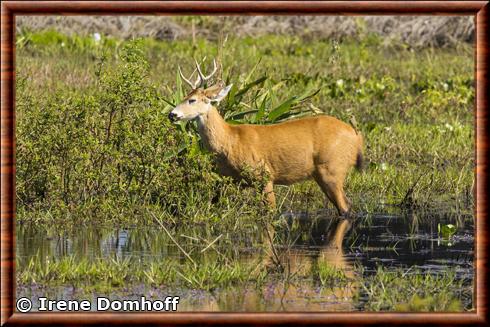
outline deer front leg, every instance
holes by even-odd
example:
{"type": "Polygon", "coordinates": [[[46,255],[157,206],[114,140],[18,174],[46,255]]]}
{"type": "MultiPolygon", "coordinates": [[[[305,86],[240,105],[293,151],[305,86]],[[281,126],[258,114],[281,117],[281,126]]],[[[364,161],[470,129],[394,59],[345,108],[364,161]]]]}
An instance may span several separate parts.
{"type": "Polygon", "coordinates": [[[271,209],[275,209],[276,205],[275,195],[274,193],[273,186],[273,182],[269,181],[266,185],[264,189],[267,201],[271,209]]]}

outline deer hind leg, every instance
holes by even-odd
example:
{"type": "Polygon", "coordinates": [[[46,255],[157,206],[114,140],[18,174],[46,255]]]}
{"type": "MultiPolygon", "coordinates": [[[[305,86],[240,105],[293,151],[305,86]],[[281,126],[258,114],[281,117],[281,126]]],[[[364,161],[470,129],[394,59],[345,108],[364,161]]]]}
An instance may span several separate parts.
{"type": "Polygon", "coordinates": [[[326,196],[336,207],[340,215],[344,215],[349,212],[349,208],[348,201],[346,197],[343,189],[343,185],[345,177],[345,174],[339,173],[335,174],[331,172],[327,169],[323,167],[319,167],[316,172],[315,179],[326,196]]]}

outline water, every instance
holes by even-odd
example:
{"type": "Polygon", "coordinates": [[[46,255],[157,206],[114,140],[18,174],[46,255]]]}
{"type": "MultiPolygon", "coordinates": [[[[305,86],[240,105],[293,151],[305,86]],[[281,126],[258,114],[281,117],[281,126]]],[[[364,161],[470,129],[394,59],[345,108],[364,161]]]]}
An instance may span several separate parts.
{"type": "MultiPolygon", "coordinates": [[[[275,258],[286,267],[289,274],[280,274],[263,282],[260,286],[250,282],[240,283],[224,288],[217,287],[210,290],[201,290],[183,285],[171,285],[151,286],[142,283],[103,293],[113,299],[137,299],[142,296],[159,299],[169,295],[180,296],[179,311],[343,311],[362,310],[365,294],[355,287],[330,286],[323,287],[307,275],[317,267],[326,263],[343,271],[347,277],[355,279],[359,274],[366,276],[373,274],[380,265],[389,270],[400,266],[408,272],[417,271],[436,273],[445,271],[449,268],[455,271],[457,278],[472,284],[474,276],[474,227],[472,215],[464,215],[441,210],[426,212],[388,211],[384,213],[359,217],[352,220],[339,220],[324,212],[312,214],[283,214],[275,228],[269,231],[275,235],[274,248],[267,241],[269,236],[258,227],[236,233],[216,232],[205,226],[196,226],[189,228],[169,229],[174,238],[185,251],[197,260],[216,260],[221,255],[232,257],[244,263],[264,263],[263,267],[270,267],[275,258]],[[457,231],[449,240],[438,235],[438,224],[450,224],[457,225],[457,231]],[[305,276],[288,283],[287,276],[305,276]],[[214,241],[211,247],[205,248],[214,241]],[[195,255],[204,250],[203,254],[195,255]]],[[[74,256],[78,258],[128,259],[133,265],[173,258],[183,263],[188,259],[162,228],[153,227],[109,230],[92,227],[83,227],[70,231],[21,224],[17,229],[17,254],[18,270],[22,270],[32,257],[59,259],[65,256],[74,256]]],[[[54,287],[33,284],[17,286],[17,297],[30,297],[36,303],[39,296],[48,296],[65,299],[95,297],[102,294],[94,293],[88,294],[71,285],[62,285],[54,287]]]]}

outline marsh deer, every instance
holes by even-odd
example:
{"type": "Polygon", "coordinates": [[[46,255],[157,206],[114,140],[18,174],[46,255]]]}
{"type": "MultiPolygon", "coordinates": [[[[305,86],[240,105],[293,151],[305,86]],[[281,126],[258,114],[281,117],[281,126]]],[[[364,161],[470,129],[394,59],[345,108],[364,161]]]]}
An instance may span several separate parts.
{"type": "Polygon", "coordinates": [[[216,61],[214,61],[214,69],[208,76],[204,75],[198,62],[196,60],[197,80],[193,82],[184,77],[179,66],[179,72],[183,80],[191,86],[192,90],[169,114],[170,121],[187,120],[197,120],[198,130],[204,145],[216,155],[218,168],[221,174],[242,180],[244,168],[248,167],[267,174],[268,180],[264,190],[271,207],[275,206],[274,184],[287,185],[309,179],[314,179],[330,201],[334,204],[341,216],[349,212],[349,205],[343,189],[346,176],[351,167],[355,165],[359,170],[362,166],[363,150],[363,140],[361,134],[350,125],[330,116],[322,115],[305,118],[269,125],[255,125],[249,124],[235,125],[227,124],[213,104],[223,100],[233,85],[224,86],[219,83],[207,88],[203,88],[205,82],[217,72],[216,61]]]}

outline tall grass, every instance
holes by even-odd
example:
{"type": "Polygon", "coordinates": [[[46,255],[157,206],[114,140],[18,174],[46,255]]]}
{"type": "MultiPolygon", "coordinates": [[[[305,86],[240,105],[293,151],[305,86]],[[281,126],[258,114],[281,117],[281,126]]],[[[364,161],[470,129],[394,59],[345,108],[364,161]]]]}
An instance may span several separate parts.
{"type": "Polygon", "coordinates": [[[362,287],[367,299],[363,310],[374,311],[450,311],[455,312],[463,310],[463,302],[473,297],[472,286],[462,279],[457,279],[454,271],[450,270],[443,273],[434,273],[428,272],[422,273],[416,270],[403,271],[401,268],[390,272],[386,268],[378,267],[375,273],[363,279],[362,287]]]}
{"type": "Polygon", "coordinates": [[[111,294],[132,288],[143,283],[148,287],[155,289],[167,287],[174,290],[182,287],[193,290],[201,290],[220,295],[220,291],[234,285],[240,285],[245,289],[251,290],[265,288],[266,282],[283,282],[285,288],[301,285],[307,289],[312,285],[326,292],[331,289],[338,288],[353,291],[348,293],[360,311],[446,311],[459,312],[471,309],[473,292],[471,283],[464,279],[458,279],[453,270],[435,272],[396,268],[386,269],[380,266],[374,273],[363,273],[361,268],[356,268],[356,279],[348,278],[342,270],[323,264],[317,268],[318,282],[308,279],[309,270],[305,275],[295,273],[286,279],[279,273],[273,273],[257,269],[253,262],[244,262],[234,261],[229,263],[204,261],[197,267],[189,262],[179,262],[174,259],[168,259],[158,262],[140,262],[134,259],[103,259],[91,260],[69,256],[58,259],[33,256],[17,275],[17,282],[19,286],[33,285],[72,287],[82,291],[77,297],[89,294],[111,294]]]}
{"type": "MultiPolygon", "coordinates": [[[[17,126],[17,184],[18,218],[25,221],[47,221],[60,223],[153,224],[152,211],[166,223],[210,222],[234,225],[238,219],[244,222],[267,214],[259,192],[235,184],[215,172],[212,155],[203,150],[193,123],[172,126],[166,117],[168,112],[186,93],[176,71],[176,66],[193,67],[193,58],[219,57],[223,68],[220,78],[235,85],[219,110],[230,123],[254,123],[267,124],[302,116],[326,113],[347,121],[354,116],[366,141],[367,170],[362,174],[353,173],[349,176],[346,188],[355,210],[372,211],[387,203],[413,207],[425,207],[443,200],[471,212],[473,206],[474,156],[473,106],[474,98],[472,52],[471,48],[413,50],[382,45],[380,37],[368,35],[363,41],[338,43],[327,40],[307,40],[292,36],[263,36],[259,38],[228,38],[221,51],[217,43],[202,38],[170,42],[152,40],[126,41],[103,37],[100,41],[90,37],[68,36],[51,31],[18,35],[16,100],[17,126]]],[[[279,210],[300,210],[323,207],[324,196],[314,183],[307,182],[291,187],[277,187],[279,210]]]]}

